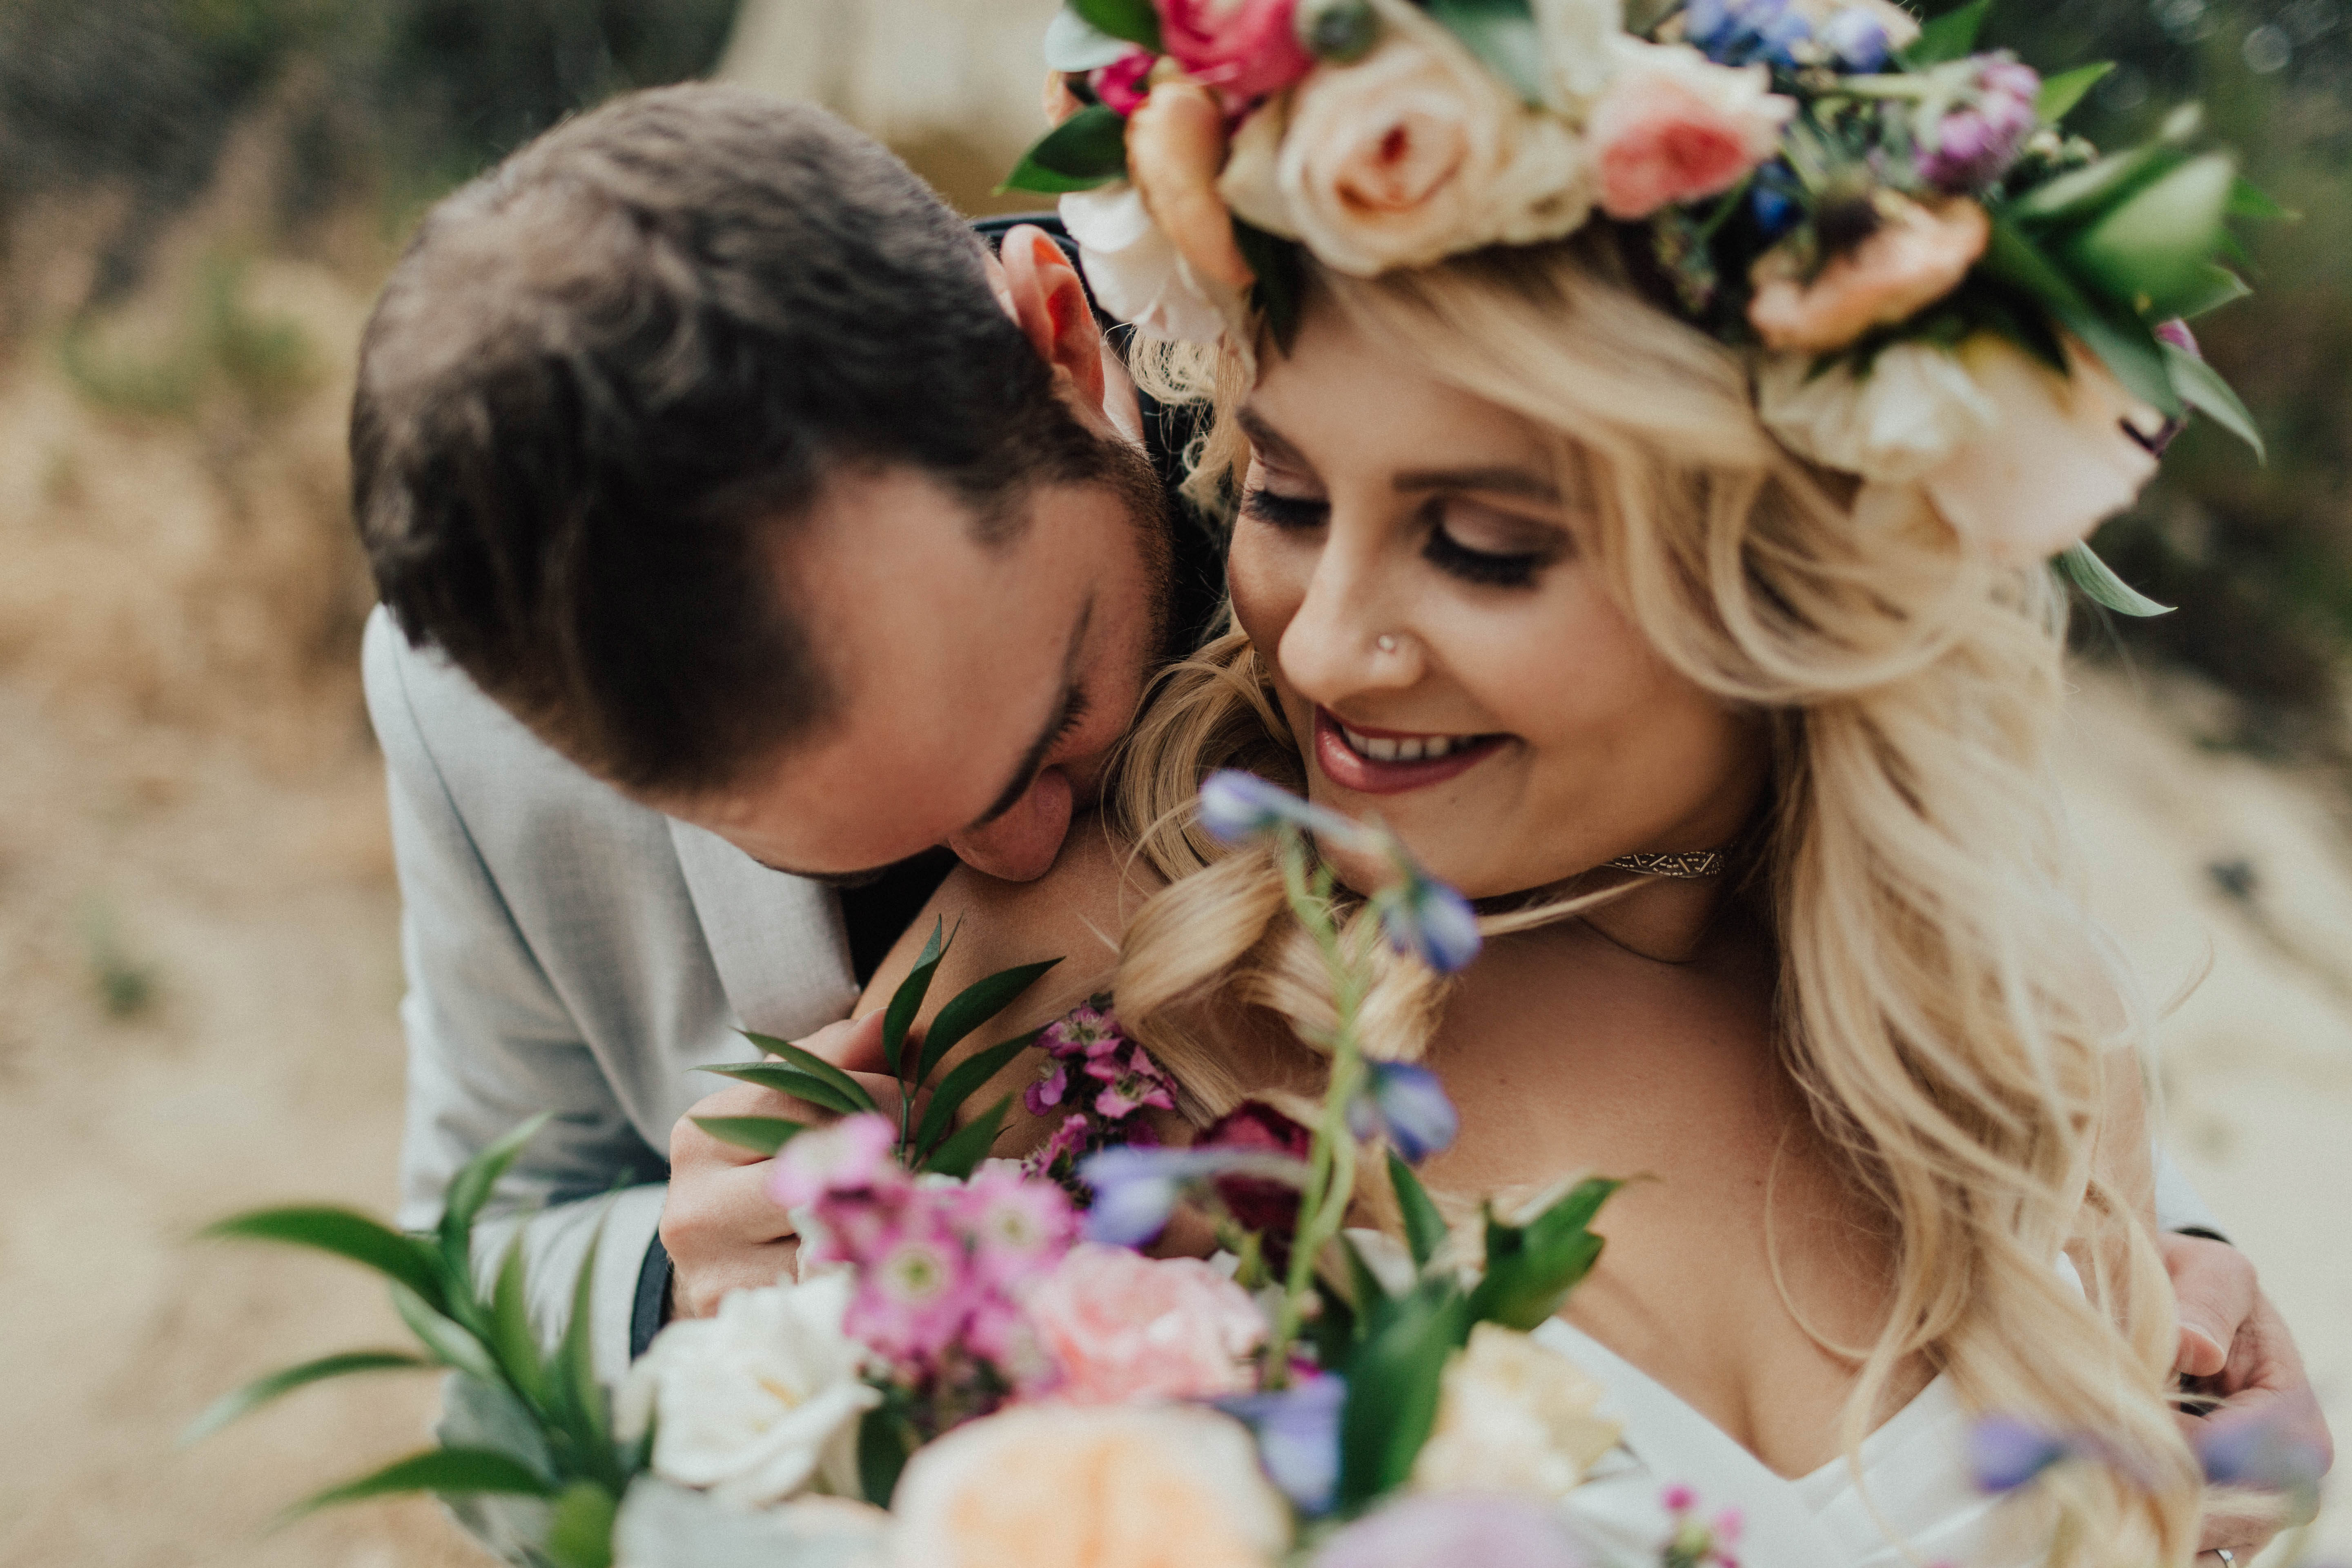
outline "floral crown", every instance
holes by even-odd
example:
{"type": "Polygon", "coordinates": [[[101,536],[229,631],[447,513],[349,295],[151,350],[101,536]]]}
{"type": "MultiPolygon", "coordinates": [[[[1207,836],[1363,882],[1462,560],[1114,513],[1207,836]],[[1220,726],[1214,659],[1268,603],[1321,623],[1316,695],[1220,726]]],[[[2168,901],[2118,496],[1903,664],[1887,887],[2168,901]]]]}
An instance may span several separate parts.
{"type": "Polygon", "coordinates": [[[1632,267],[1669,310],[1751,354],[1759,417],[1795,455],[1862,479],[1859,514],[1926,505],[2000,557],[2032,560],[2053,554],[2095,600],[2134,615],[2160,610],[2114,578],[2081,542],[2097,522],[2129,505],[2192,408],[2261,448],[2244,405],[2200,357],[2184,321],[2248,292],[2220,259],[2235,252],[2226,218],[2284,216],[2238,176],[2227,153],[2193,151],[2197,110],[2179,111],[2155,143],[2106,158],[2060,123],[2109,67],[2095,64],[2045,79],[2007,53],[1974,49],[1989,0],[1922,24],[1887,0],[1670,0],[1654,21],[1629,26],[1617,0],[1068,0],[1045,40],[1055,129],[1025,155],[1006,187],[1055,195],[1102,307],[1159,339],[1250,345],[1261,322],[1284,344],[1297,325],[1307,254],[1334,271],[1368,278],[1486,247],[1554,241],[1596,221],[1612,225],[1632,267]]]}

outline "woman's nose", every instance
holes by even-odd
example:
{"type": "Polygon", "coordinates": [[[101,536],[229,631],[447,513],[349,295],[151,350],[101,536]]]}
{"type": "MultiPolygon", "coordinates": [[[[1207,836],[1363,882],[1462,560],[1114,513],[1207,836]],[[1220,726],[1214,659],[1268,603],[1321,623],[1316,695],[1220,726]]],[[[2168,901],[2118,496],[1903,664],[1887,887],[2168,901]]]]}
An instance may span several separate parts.
{"type": "Polygon", "coordinates": [[[1282,636],[1277,656],[1285,676],[1301,694],[1328,708],[1365,691],[1407,689],[1423,677],[1422,641],[1412,633],[1408,610],[1390,588],[1377,563],[1355,559],[1335,548],[1327,548],[1318,561],[1304,597],[1282,636]]]}

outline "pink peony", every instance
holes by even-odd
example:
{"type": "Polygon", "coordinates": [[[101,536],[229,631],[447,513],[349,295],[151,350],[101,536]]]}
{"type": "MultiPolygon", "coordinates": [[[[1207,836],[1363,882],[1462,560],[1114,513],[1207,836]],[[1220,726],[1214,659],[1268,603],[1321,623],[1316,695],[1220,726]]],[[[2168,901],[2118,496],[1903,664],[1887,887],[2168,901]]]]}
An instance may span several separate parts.
{"type": "Polygon", "coordinates": [[[1853,249],[1830,260],[1808,284],[1798,276],[1794,259],[1785,247],[1765,254],[1751,271],[1754,290],[1748,318],[1769,348],[1821,354],[1843,348],[1874,327],[1899,323],[1957,289],[1988,244],[1990,225],[1983,209],[1969,200],[1953,199],[1933,209],[1890,194],[1881,198],[1879,227],[1853,249]]]}
{"type": "Polygon", "coordinates": [[[1297,0],[1157,0],[1163,48],[1193,79],[1217,91],[1230,112],[1237,112],[1296,82],[1316,63],[1296,35],[1294,17],[1297,0]]]}
{"type": "Polygon", "coordinates": [[[1629,45],[1620,68],[1585,126],[1599,163],[1599,205],[1619,221],[1643,218],[1665,206],[1723,193],[1776,153],[1781,129],[1796,109],[1793,100],[1769,92],[1769,74],[1763,66],[1734,68],[1714,64],[1689,47],[1629,45]]]}
{"type": "Polygon", "coordinates": [[[1062,1370],[1058,1395],[1076,1404],[1100,1405],[1150,1398],[1197,1399],[1246,1392],[1252,1384],[1245,1359],[1265,1336],[1265,1321],[1245,1291],[1205,1263],[1192,1258],[1151,1259],[1123,1247],[1081,1243],[1031,1293],[1024,1303],[1042,1345],[1062,1370]]]}

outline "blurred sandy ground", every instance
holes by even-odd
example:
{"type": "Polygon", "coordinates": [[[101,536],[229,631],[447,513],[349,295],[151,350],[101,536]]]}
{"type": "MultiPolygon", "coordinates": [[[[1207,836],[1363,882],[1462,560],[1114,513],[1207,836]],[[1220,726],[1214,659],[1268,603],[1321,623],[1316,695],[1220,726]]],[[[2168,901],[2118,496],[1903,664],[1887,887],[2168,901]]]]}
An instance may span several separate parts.
{"type": "MultiPolygon", "coordinates": [[[[478,1562],[422,1502],[360,1510],[259,1535],[278,1505],[421,1443],[430,1388],[395,1378],[313,1389],[188,1453],[172,1438],[211,1397],[260,1370],[339,1349],[402,1342],[379,1289],[355,1272],[301,1257],[191,1245],[202,1223],[241,1207],[305,1198],[388,1209],[401,1100],[396,915],[377,764],[359,704],[353,648],[367,595],[343,518],[341,436],[351,346],[385,256],[381,234],[327,234],[299,261],[242,252],[276,177],[266,121],[231,151],[219,188],[166,241],[151,287],[107,323],[93,378],[69,379],[37,303],[77,298],[88,262],[73,211],[59,209],[5,281],[37,325],[0,347],[0,1568],[436,1568],[478,1562]],[[237,257],[233,325],[200,392],[163,411],[126,403],[124,378],[219,313],[203,291],[237,257]],[[291,363],[246,363],[289,325],[301,349],[291,363]]],[[[2342,784],[2291,777],[2197,744],[2223,728],[2197,688],[2086,675],[2065,768],[2103,907],[2162,995],[2213,957],[2212,974],[2166,1027],[2170,1124],[2187,1166],[2258,1263],[2301,1337],[2340,1431],[2352,1437],[2352,859],[2342,784]]],[[[973,206],[1031,111],[1026,62],[992,55],[1004,37],[1031,50],[1045,5],[980,0],[754,0],[728,69],[832,101],[885,132],[973,206]],[[846,70],[795,79],[814,37],[858,53],[919,41],[921,59],[986,61],[990,87],[941,97],[930,79],[846,70]]],[[[2352,1561],[2352,1505],[2326,1523],[2333,1557],[2352,1561]]]]}

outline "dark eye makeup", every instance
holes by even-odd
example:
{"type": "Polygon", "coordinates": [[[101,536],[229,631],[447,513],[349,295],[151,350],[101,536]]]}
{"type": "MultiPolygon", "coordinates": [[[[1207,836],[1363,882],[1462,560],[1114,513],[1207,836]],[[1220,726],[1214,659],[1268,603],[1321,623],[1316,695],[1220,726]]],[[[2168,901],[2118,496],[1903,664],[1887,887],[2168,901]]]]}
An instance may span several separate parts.
{"type": "MultiPolygon", "coordinates": [[[[1425,562],[1462,582],[1483,586],[1522,587],[1531,585],[1538,571],[1552,558],[1549,552],[1499,553],[1471,549],[1452,536],[1443,525],[1444,504],[1433,500],[1423,510],[1428,531],[1422,552],[1425,562]]],[[[1283,494],[1260,485],[1246,489],[1241,510],[1250,518],[1283,531],[1302,531],[1324,526],[1328,519],[1328,501],[1283,494]]]]}

